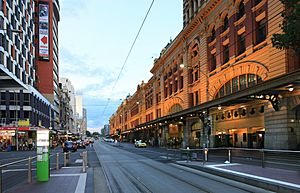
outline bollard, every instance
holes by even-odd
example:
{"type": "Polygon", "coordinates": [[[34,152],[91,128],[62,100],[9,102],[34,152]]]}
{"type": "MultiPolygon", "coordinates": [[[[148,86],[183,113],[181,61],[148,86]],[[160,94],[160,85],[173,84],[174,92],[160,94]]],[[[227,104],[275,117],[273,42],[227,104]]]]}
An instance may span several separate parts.
{"type": "Polygon", "coordinates": [[[230,164],[231,162],[231,150],[229,148],[228,153],[228,160],[230,164]]]}
{"type": "Polygon", "coordinates": [[[85,152],[85,166],[87,169],[88,161],[88,155],[86,150],[85,152]]]}
{"type": "Polygon", "coordinates": [[[2,171],[1,162],[0,165],[0,193],[2,193],[2,171]]]}
{"type": "Polygon", "coordinates": [[[83,165],[83,172],[86,172],[87,164],[87,151],[85,151],[82,153],[83,165]]]}
{"type": "Polygon", "coordinates": [[[82,158],[83,168],[83,172],[86,172],[86,152],[85,150],[82,154],[82,158]]]}
{"type": "Polygon", "coordinates": [[[203,165],[207,162],[208,158],[208,148],[205,148],[203,149],[204,153],[204,158],[203,165]]]}
{"type": "Polygon", "coordinates": [[[59,153],[56,153],[56,170],[59,170],[59,153]]]}
{"type": "Polygon", "coordinates": [[[67,154],[68,153],[64,152],[64,167],[68,166],[67,165],[67,154]]]}
{"type": "Polygon", "coordinates": [[[32,159],[30,156],[28,159],[28,182],[29,184],[32,183],[32,159]]]}
{"type": "Polygon", "coordinates": [[[265,162],[264,164],[265,160],[265,154],[263,149],[261,150],[262,152],[262,168],[266,167],[265,166],[265,162]]]}
{"type": "Polygon", "coordinates": [[[186,149],[187,150],[186,153],[187,160],[185,161],[188,162],[189,160],[190,154],[190,150],[188,146],[186,149]]]}

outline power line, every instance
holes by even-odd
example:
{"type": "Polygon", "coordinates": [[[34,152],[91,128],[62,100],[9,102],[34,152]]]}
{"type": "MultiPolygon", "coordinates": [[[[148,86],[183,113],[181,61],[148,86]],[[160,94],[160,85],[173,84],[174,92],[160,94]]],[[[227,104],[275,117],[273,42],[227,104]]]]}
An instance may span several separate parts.
{"type": "MultiPolygon", "coordinates": [[[[125,66],[134,46],[139,35],[144,24],[151,9],[154,2],[154,0],[152,0],[151,4],[145,16],[143,21],[133,42],[128,53],[122,66],[115,82],[115,83],[112,88],[111,91],[113,91],[118,81],[125,66]]],[[[102,114],[103,117],[105,111],[106,111],[108,105],[110,101],[111,100],[108,100],[102,114]]]]}

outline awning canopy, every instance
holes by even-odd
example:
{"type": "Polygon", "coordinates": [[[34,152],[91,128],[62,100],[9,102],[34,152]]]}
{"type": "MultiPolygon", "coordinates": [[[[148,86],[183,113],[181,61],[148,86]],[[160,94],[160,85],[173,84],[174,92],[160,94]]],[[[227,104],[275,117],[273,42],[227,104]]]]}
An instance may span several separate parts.
{"type": "Polygon", "coordinates": [[[158,118],[154,120],[138,125],[136,128],[139,128],[154,124],[161,123],[173,119],[201,112],[213,107],[216,107],[220,105],[231,105],[234,103],[236,104],[256,99],[252,98],[251,100],[251,96],[256,95],[267,95],[278,94],[288,91],[288,88],[292,86],[299,88],[300,86],[300,69],[291,73],[276,77],[257,84],[257,85],[248,88],[220,98],[212,100],[190,108],[181,111],[173,114],[158,118]]]}

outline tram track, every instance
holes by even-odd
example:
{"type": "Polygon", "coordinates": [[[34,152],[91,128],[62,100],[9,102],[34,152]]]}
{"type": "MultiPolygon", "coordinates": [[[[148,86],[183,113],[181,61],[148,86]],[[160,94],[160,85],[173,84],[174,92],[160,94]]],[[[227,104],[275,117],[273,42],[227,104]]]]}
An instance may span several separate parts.
{"type": "Polygon", "coordinates": [[[222,187],[224,186],[226,190],[232,190],[232,192],[251,192],[264,193],[268,193],[271,191],[264,190],[244,183],[240,183],[207,173],[203,174],[203,172],[193,169],[189,168],[185,169],[185,167],[174,163],[170,163],[166,164],[156,160],[148,158],[140,154],[125,150],[126,151],[116,148],[115,147],[114,152],[118,154],[122,154],[127,157],[119,160],[115,159],[112,163],[116,164],[112,166],[107,165],[108,161],[104,161],[102,164],[105,175],[109,176],[108,179],[110,185],[113,193],[118,192],[124,193],[129,191],[123,191],[121,187],[123,187],[113,175],[115,175],[113,168],[117,168],[120,175],[124,176],[128,181],[128,186],[134,187],[135,192],[145,192],[147,193],[158,192],[153,190],[153,186],[151,187],[146,180],[145,175],[138,175],[128,167],[123,164],[129,164],[137,162],[137,168],[142,168],[146,171],[155,171],[156,175],[162,177],[167,176],[173,181],[177,181],[184,184],[194,190],[193,192],[218,192],[215,187],[222,187]],[[139,156],[147,158],[148,159],[136,159],[132,160],[132,153],[133,153],[139,156]],[[191,173],[196,176],[187,178],[191,173]],[[160,167],[162,163],[163,164],[168,167],[160,167]],[[161,164],[159,165],[155,164],[155,162],[161,164]],[[178,168],[177,172],[174,168],[178,168]],[[125,158],[128,157],[128,160],[125,158]]]}

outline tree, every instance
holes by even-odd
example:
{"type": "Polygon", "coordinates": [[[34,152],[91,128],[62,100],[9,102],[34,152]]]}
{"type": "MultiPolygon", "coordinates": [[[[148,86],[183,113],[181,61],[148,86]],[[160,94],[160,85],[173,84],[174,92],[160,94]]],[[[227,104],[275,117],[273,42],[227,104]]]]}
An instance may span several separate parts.
{"type": "Polygon", "coordinates": [[[274,47],[278,49],[289,49],[289,48],[293,49],[296,53],[299,58],[300,54],[300,5],[299,0],[281,0],[281,1],[285,6],[285,10],[282,14],[283,19],[283,23],[279,25],[283,31],[283,34],[273,34],[273,36],[271,39],[274,47]]]}
{"type": "Polygon", "coordinates": [[[93,134],[91,135],[95,136],[99,136],[100,135],[99,132],[93,132],[93,134]]]}
{"type": "Polygon", "coordinates": [[[88,137],[92,137],[91,132],[87,130],[86,133],[87,138],[88,137]]]}

